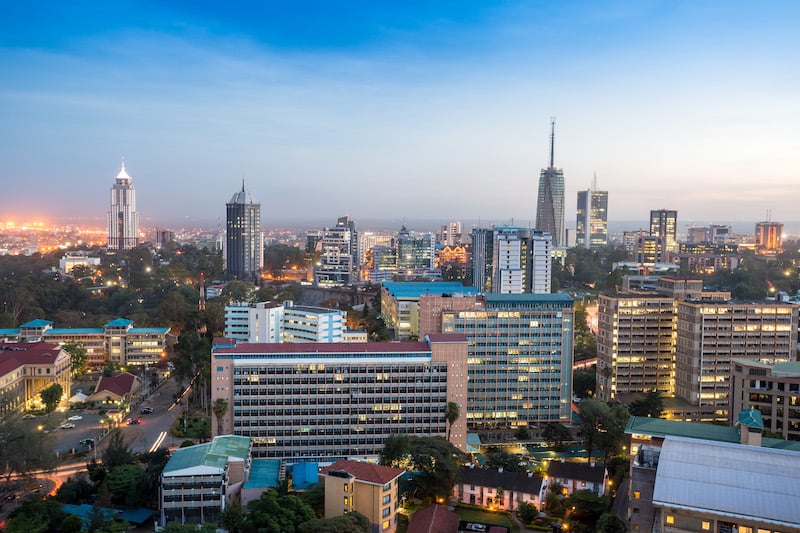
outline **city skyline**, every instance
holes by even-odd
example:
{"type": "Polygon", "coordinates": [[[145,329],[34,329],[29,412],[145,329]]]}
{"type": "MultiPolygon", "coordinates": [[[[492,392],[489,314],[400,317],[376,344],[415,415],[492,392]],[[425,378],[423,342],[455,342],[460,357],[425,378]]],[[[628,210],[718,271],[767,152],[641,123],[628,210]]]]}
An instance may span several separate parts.
{"type": "Polygon", "coordinates": [[[343,7],[317,3],[300,10],[284,6],[233,6],[217,12],[213,4],[183,8],[152,3],[117,3],[100,7],[51,5],[37,13],[26,4],[0,6],[1,81],[0,180],[5,186],[0,208],[4,218],[102,217],[108,208],[106,190],[124,157],[137,192],[141,223],[182,217],[188,221],[224,220],[224,198],[244,177],[271,220],[351,216],[356,220],[373,218],[514,220],[525,226],[535,219],[538,175],[548,160],[548,119],[555,115],[559,128],[556,159],[564,170],[567,226],[575,219],[574,197],[588,186],[595,171],[609,194],[609,220],[643,220],[652,209],[675,209],[682,221],[761,220],[791,221],[798,186],[792,172],[800,161],[793,147],[793,127],[800,115],[795,96],[799,77],[794,56],[794,25],[800,6],[788,2],[752,3],[584,2],[555,6],[507,2],[388,6],[357,3],[343,7]]]}

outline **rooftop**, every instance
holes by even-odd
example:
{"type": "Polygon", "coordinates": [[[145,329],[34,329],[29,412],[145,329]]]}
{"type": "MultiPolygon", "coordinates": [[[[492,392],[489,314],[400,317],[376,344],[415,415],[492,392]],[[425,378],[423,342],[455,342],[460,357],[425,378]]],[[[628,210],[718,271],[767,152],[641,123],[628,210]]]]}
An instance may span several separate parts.
{"type": "Polygon", "coordinates": [[[133,374],[126,372],[124,372],[116,376],[111,377],[105,376],[101,376],[95,389],[93,396],[103,392],[109,392],[120,396],[124,396],[133,392],[135,383],[140,379],[133,374]]]}
{"type": "Polygon", "coordinates": [[[605,466],[594,466],[587,463],[550,461],[548,465],[547,474],[551,477],[584,481],[595,483],[602,483],[605,476],[605,466]]]}
{"type": "Polygon", "coordinates": [[[280,483],[281,461],[278,459],[254,459],[251,464],[248,480],[243,487],[246,488],[257,488],[261,489],[272,488],[277,488],[280,483]]]}
{"type": "Polygon", "coordinates": [[[245,460],[249,457],[250,441],[249,437],[229,435],[215,437],[212,442],[177,449],[173,453],[163,471],[167,473],[202,466],[220,469],[224,468],[230,458],[245,460]]]}
{"type": "Polygon", "coordinates": [[[51,326],[53,322],[41,319],[35,319],[19,326],[22,328],[41,328],[51,326]]]}
{"type": "Polygon", "coordinates": [[[435,533],[454,532],[458,529],[459,521],[458,514],[443,505],[434,504],[415,512],[409,521],[407,533],[435,533]]]}
{"type": "Polygon", "coordinates": [[[251,343],[244,342],[232,347],[223,343],[215,343],[213,350],[214,354],[297,354],[307,353],[314,354],[337,353],[377,353],[375,354],[417,352],[422,354],[431,353],[428,345],[424,342],[382,342],[348,343],[251,343]]]}
{"type": "Polygon", "coordinates": [[[349,460],[340,460],[320,470],[320,474],[326,474],[331,471],[345,471],[360,481],[376,484],[384,485],[401,476],[406,471],[399,469],[366,462],[349,460]]]}
{"type": "Polygon", "coordinates": [[[478,290],[473,287],[466,287],[460,282],[384,282],[381,286],[396,298],[417,299],[424,294],[440,295],[450,293],[456,293],[474,295],[478,294],[478,290]]]}
{"type": "Polygon", "coordinates": [[[506,294],[486,293],[485,297],[487,304],[496,303],[522,302],[525,303],[556,303],[571,304],[575,301],[569,294],[563,293],[541,294],[534,294],[530,293],[522,294],[506,294]]]}
{"type": "Polygon", "coordinates": [[[460,467],[458,475],[458,479],[460,483],[486,487],[502,487],[506,491],[511,490],[517,492],[522,492],[532,494],[539,494],[543,480],[542,476],[534,475],[530,475],[524,472],[515,472],[505,471],[501,472],[494,468],[460,467]]]}

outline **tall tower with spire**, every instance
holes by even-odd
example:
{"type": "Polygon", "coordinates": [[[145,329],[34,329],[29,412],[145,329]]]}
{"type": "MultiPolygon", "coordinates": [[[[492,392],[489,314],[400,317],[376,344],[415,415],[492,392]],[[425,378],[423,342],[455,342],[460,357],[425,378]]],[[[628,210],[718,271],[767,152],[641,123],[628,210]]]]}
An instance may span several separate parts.
{"type": "Polygon", "coordinates": [[[242,280],[249,279],[257,279],[263,267],[263,237],[260,220],[260,204],[253,201],[252,197],[245,192],[244,180],[242,180],[242,190],[234,194],[229,203],[226,204],[227,211],[226,222],[226,271],[229,278],[242,280]]]}
{"type": "Polygon", "coordinates": [[[564,187],[564,181],[563,170],[554,167],[554,131],[555,119],[551,119],[550,154],[549,167],[541,170],[539,182],[535,229],[540,231],[549,232],[552,236],[554,247],[564,246],[566,242],[565,234],[564,187]]]}
{"type": "Polygon", "coordinates": [[[124,161],[111,190],[111,198],[110,209],[107,214],[108,232],[108,242],[107,246],[109,250],[125,250],[134,248],[139,245],[139,233],[138,214],[136,210],[135,192],[131,177],[127,174],[124,161]]]}

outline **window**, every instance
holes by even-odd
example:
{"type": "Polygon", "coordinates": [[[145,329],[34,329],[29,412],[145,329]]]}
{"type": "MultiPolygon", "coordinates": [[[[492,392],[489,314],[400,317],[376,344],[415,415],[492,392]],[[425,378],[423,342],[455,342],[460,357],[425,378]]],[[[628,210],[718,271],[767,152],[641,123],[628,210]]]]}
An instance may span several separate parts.
{"type": "Polygon", "coordinates": [[[640,499],[640,491],[634,491],[633,496],[634,494],[634,499],[640,499]]]}
{"type": "Polygon", "coordinates": [[[389,529],[390,525],[390,521],[388,520],[384,520],[382,524],[382,529],[387,530],[385,529],[389,529]]]}
{"type": "Polygon", "coordinates": [[[391,514],[391,508],[389,507],[385,508],[384,508],[382,512],[382,517],[386,518],[387,517],[391,514]]]}
{"type": "Polygon", "coordinates": [[[751,527],[745,526],[739,526],[739,533],[753,533],[753,529],[751,527]]]}
{"type": "Polygon", "coordinates": [[[386,504],[390,503],[391,499],[391,495],[389,494],[388,494],[384,496],[383,499],[382,503],[385,504],[386,504]]]}
{"type": "Polygon", "coordinates": [[[711,529],[711,525],[710,521],[707,521],[703,520],[701,524],[701,528],[702,530],[707,531],[711,529]]]}
{"type": "Polygon", "coordinates": [[[386,491],[390,490],[392,484],[390,483],[392,482],[388,483],[383,486],[383,490],[386,491]]]}
{"type": "Polygon", "coordinates": [[[675,517],[672,515],[667,515],[666,518],[666,523],[669,524],[674,524],[675,522],[675,517]]]}
{"type": "Polygon", "coordinates": [[[349,484],[347,483],[346,482],[343,486],[343,490],[345,493],[349,492],[349,484]]]}

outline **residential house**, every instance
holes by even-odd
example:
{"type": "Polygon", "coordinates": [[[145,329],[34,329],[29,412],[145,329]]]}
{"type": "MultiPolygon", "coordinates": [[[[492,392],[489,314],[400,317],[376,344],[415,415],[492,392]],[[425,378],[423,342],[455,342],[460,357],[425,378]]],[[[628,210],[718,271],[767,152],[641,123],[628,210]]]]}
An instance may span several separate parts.
{"type": "Polygon", "coordinates": [[[541,493],[543,482],[542,477],[530,473],[520,472],[510,472],[499,469],[476,468],[470,467],[461,467],[453,493],[453,497],[461,503],[479,506],[488,509],[514,511],[523,503],[534,505],[537,509],[541,509],[541,493]]]}

